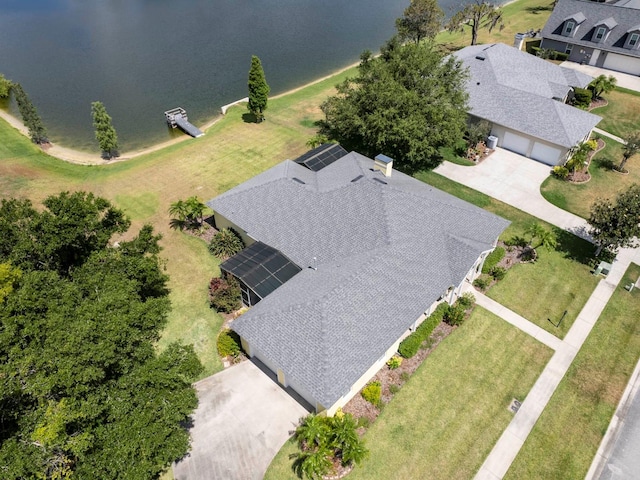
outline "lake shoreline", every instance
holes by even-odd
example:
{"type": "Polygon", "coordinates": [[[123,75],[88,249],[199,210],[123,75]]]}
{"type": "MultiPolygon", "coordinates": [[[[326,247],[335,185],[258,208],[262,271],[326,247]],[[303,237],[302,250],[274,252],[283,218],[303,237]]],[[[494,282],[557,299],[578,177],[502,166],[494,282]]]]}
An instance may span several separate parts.
{"type": "MultiPolygon", "coordinates": [[[[144,148],[123,153],[122,155],[114,159],[109,160],[105,160],[101,158],[99,153],[93,153],[81,150],[70,148],[58,143],[51,143],[46,146],[41,147],[45,153],[55,158],[71,163],[82,165],[106,165],[134,159],[141,156],[158,151],[181,142],[191,139],[186,133],[183,136],[166,141],[144,148]]],[[[361,62],[356,62],[317,79],[268,98],[273,100],[293,94],[308,87],[327,80],[344,72],[358,65],[361,62]]],[[[5,110],[0,108],[0,117],[23,135],[29,137],[28,130],[18,118],[5,110]]],[[[226,115],[219,114],[200,127],[205,133],[226,115]]],[[[233,105],[242,105],[241,101],[236,101],[233,105]]]]}

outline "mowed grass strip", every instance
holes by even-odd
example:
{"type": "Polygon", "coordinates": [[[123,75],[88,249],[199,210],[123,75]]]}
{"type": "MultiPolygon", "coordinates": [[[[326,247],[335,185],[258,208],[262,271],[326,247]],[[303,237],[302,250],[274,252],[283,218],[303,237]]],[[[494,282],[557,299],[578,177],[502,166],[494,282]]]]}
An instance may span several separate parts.
{"type": "Polygon", "coordinates": [[[621,282],[528,438],[505,478],[512,480],[529,479],[584,479],[628,381],[640,356],[640,290],[626,291],[624,285],[635,282],[640,275],[640,266],[632,263],[621,282]]]}
{"type": "MultiPolygon", "coordinates": [[[[513,417],[508,408],[513,398],[523,400],[552,354],[551,350],[484,309],[476,308],[469,320],[442,342],[394,397],[364,436],[371,456],[349,475],[349,479],[470,479],[479,468],[496,441],[513,417]]],[[[266,480],[294,479],[289,455],[297,450],[294,442],[288,442],[278,454],[265,476],[266,480]]]]}
{"type": "Polygon", "coordinates": [[[614,171],[611,167],[619,164],[622,159],[622,145],[615,141],[603,136],[606,146],[603,150],[597,152],[592,161],[589,170],[592,178],[589,182],[582,184],[574,184],[550,176],[541,184],[541,193],[547,201],[561,208],[584,218],[589,218],[591,207],[596,200],[605,198],[614,199],[617,194],[625,190],[634,183],[640,183],[640,156],[632,157],[625,167],[629,172],[627,176],[614,171]]]}
{"type": "Polygon", "coordinates": [[[604,95],[604,97],[608,102],[607,106],[599,107],[590,112],[603,117],[602,121],[598,124],[598,128],[623,138],[628,135],[640,131],[640,92],[639,92],[618,87],[614,90],[604,95]]]}
{"type": "Polygon", "coordinates": [[[504,203],[432,172],[421,172],[416,178],[513,222],[499,238],[506,240],[516,236],[527,237],[525,233],[528,226],[535,222],[554,232],[558,241],[557,247],[553,250],[538,248],[538,258],[535,263],[519,264],[509,269],[505,278],[490,288],[487,295],[537,325],[560,338],[564,337],[597,285],[598,279],[592,275],[590,263],[595,252],[593,245],[588,242],[504,203]],[[559,322],[566,309],[567,314],[558,327],[553,326],[559,322]]]}

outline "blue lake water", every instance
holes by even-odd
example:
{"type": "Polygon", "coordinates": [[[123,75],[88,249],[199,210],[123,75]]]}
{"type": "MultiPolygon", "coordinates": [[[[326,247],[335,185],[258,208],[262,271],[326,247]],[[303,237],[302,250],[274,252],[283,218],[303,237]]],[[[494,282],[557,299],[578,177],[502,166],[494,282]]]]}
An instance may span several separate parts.
{"type": "MultiPolygon", "coordinates": [[[[145,147],[168,139],[172,134],[166,126],[163,111],[181,105],[187,110],[191,121],[198,125],[216,116],[221,106],[246,96],[251,54],[260,56],[272,94],[284,92],[358,61],[360,53],[366,49],[376,51],[394,32],[394,21],[410,3],[406,0],[1,0],[0,5],[0,72],[10,79],[21,83],[38,109],[53,141],[84,150],[96,151],[90,112],[91,101],[102,100],[113,119],[123,150],[145,147]]],[[[444,0],[441,4],[449,12],[460,0],[444,0]]]]}

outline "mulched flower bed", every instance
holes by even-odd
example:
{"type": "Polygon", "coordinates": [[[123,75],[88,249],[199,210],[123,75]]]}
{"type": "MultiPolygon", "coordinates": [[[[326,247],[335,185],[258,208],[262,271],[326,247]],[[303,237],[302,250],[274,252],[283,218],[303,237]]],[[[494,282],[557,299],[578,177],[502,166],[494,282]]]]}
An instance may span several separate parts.
{"type": "Polygon", "coordinates": [[[584,183],[588,182],[591,178],[589,171],[589,167],[591,162],[594,155],[605,147],[606,143],[599,137],[596,141],[598,145],[596,150],[590,152],[587,157],[587,165],[583,169],[572,172],[567,176],[566,180],[573,183],[584,183]]]}
{"type": "Polygon", "coordinates": [[[602,98],[597,98],[599,99],[592,100],[588,108],[589,111],[596,108],[602,107],[608,105],[608,101],[606,99],[602,98]]]}
{"type": "MultiPolygon", "coordinates": [[[[382,402],[385,404],[392,400],[393,394],[390,390],[391,385],[395,385],[400,388],[410,377],[428,356],[438,345],[444,339],[456,328],[442,322],[434,331],[431,336],[430,346],[425,349],[420,349],[416,355],[409,359],[403,359],[402,364],[398,368],[393,370],[385,365],[369,382],[377,381],[380,382],[382,390],[382,402]]],[[[342,408],[343,412],[352,414],[356,419],[365,418],[370,422],[374,421],[380,413],[381,410],[363,398],[361,394],[357,394],[342,408]]]]}

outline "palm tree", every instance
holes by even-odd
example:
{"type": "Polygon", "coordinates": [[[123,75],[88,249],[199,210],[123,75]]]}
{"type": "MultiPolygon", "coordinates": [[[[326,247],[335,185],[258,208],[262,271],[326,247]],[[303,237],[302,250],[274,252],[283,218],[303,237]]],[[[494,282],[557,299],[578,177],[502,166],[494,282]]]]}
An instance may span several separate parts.
{"type": "Polygon", "coordinates": [[[544,234],[545,230],[544,227],[537,222],[532,222],[527,228],[525,231],[525,234],[530,236],[529,244],[532,245],[534,239],[544,234]]]}
{"type": "Polygon", "coordinates": [[[636,133],[631,134],[624,139],[626,143],[623,148],[623,158],[620,164],[617,168],[618,171],[625,172],[624,167],[627,162],[631,157],[640,152],[640,133],[636,132],[636,133]]]}
{"type": "Polygon", "coordinates": [[[593,99],[600,98],[602,94],[608,93],[616,87],[617,79],[612,76],[600,75],[592,81],[589,86],[593,92],[593,99]]]}
{"type": "Polygon", "coordinates": [[[197,196],[193,196],[184,201],[187,213],[187,219],[192,226],[197,227],[201,226],[203,221],[203,215],[206,205],[199,200],[197,196]]]}
{"type": "Polygon", "coordinates": [[[359,463],[367,457],[369,452],[365,447],[363,441],[358,434],[356,430],[357,426],[355,419],[351,414],[338,414],[330,419],[330,437],[329,441],[330,445],[336,452],[336,456],[340,456],[342,465],[346,466],[352,463],[359,463]]]}
{"type": "Polygon", "coordinates": [[[329,434],[329,426],[326,417],[321,417],[315,414],[311,414],[302,419],[294,434],[295,438],[302,449],[307,449],[328,444],[329,434]]]}
{"type": "Polygon", "coordinates": [[[555,234],[551,231],[544,229],[538,236],[539,243],[535,248],[541,247],[541,246],[547,250],[555,249],[557,242],[555,234]]]}
{"type": "Polygon", "coordinates": [[[186,204],[183,200],[179,200],[170,204],[169,210],[169,214],[175,217],[170,220],[170,224],[171,228],[182,230],[186,227],[186,221],[188,213],[188,208],[186,204]]]}
{"type": "Polygon", "coordinates": [[[245,247],[244,243],[240,236],[232,229],[228,228],[224,228],[214,235],[209,245],[209,252],[221,259],[226,259],[242,251],[245,247]]]}
{"type": "Polygon", "coordinates": [[[312,480],[319,480],[328,472],[332,465],[330,458],[331,452],[328,447],[323,446],[310,450],[303,450],[291,455],[295,460],[293,463],[293,469],[296,475],[300,478],[305,477],[312,480]]]}

